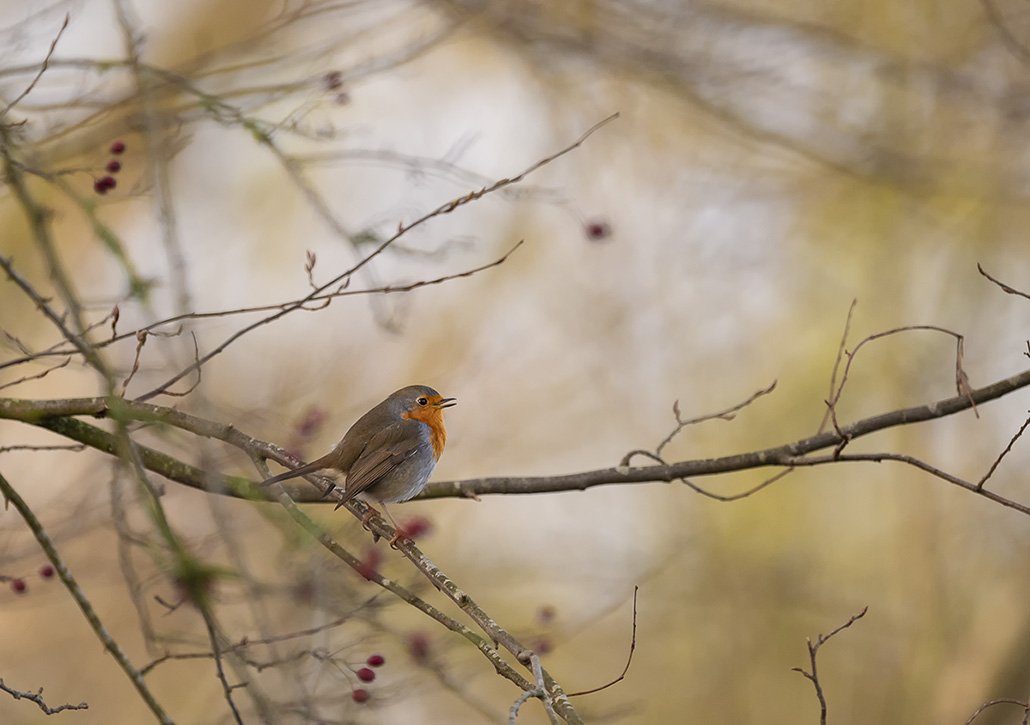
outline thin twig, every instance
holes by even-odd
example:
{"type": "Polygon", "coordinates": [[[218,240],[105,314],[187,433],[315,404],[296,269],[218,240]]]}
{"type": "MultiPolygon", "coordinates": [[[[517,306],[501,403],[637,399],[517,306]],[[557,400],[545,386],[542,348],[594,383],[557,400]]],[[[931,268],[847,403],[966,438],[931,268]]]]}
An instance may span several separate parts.
{"type": "Polygon", "coordinates": [[[996,285],[1006,293],[1015,295],[1030,299],[1030,294],[1027,293],[1012,287],[1004,283],[992,276],[984,270],[982,266],[978,263],[977,268],[980,274],[996,285]]]}
{"type": "Polygon", "coordinates": [[[751,496],[785,477],[794,471],[794,467],[790,467],[767,478],[758,484],[750,488],[735,494],[719,494],[704,488],[685,478],[677,479],[683,484],[697,493],[711,499],[722,502],[731,502],[743,499],[751,496]]]}
{"type": "Polygon", "coordinates": [[[14,159],[15,147],[9,128],[0,122],[0,148],[6,180],[29,222],[36,245],[43,254],[50,278],[66,307],[66,314],[70,316],[75,331],[69,329],[61,318],[54,313],[45,299],[35,291],[29,283],[14,273],[10,260],[0,257],[0,262],[11,279],[27,294],[62,333],[79,351],[90,365],[103,377],[111,388],[112,382],[108,372],[96,349],[85,339],[86,327],[83,321],[81,304],[76,296],[58,253],[51,226],[52,213],[35,199],[29,190],[23,171],[14,159]]]}
{"type": "Polygon", "coordinates": [[[791,463],[796,466],[810,466],[823,465],[840,462],[875,462],[892,461],[904,463],[910,465],[945,481],[1026,515],[1030,515],[1030,507],[999,495],[986,488],[980,488],[975,484],[941,470],[921,460],[908,455],[889,453],[870,453],[866,454],[851,454],[824,456],[812,456],[795,459],[791,463]]]}
{"type": "Polygon", "coordinates": [[[814,644],[810,638],[806,639],[810,658],[811,672],[806,672],[803,668],[795,667],[791,670],[798,672],[811,681],[815,688],[821,711],[820,724],[826,725],[827,711],[827,704],[821,684],[818,678],[816,659],[817,653],[820,647],[840,632],[849,627],[856,621],[864,616],[868,610],[868,605],[856,615],[852,616],[849,620],[832,631],[827,635],[820,634],[814,644]]]}
{"type": "Polygon", "coordinates": [[[62,450],[76,452],[80,452],[86,449],[85,444],[53,445],[32,445],[24,444],[22,445],[17,445],[0,447],[0,453],[15,451],[57,451],[62,450]]]}
{"type": "Polygon", "coordinates": [[[32,285],[14,270],[12,260],[0,255],[0,265],[7,274],[9,279],[15,283],[33,302],[36,306],[58,329],[65,338],[74,345],[77,350],[88,360],[95,360],[96,352],[78,335],[73,332],[64,324],[64,320],[52,309],[47,299],[38,293],[32,285]]]}
{"type": "MultiPolygon", "coordinates": [[[[185,390],[181,392],[167,390],[162,394],[172,397],[186,397],[196,389],[201,383],[203,376],[203,370],[199,365],[196,369],[197,375],[196,380],[185,390]]],[[[194,361],[199,360],[199,344],[195,332],[191,331],[190,333],[193,343],[194,361]]]]}
{"type": "Polygon", "coordinates": [[[210,641],[218,679],[222,687],[224,697],[237,724],[242,725],[243,721],[237,706],[233,698],[233,688],[228,682],[223,665],[223,651],[220,640],[222,636],[218,630],[209,609],[201,606],[200,610],[203,615],[208,635],[210,641]]]}
{"type": "MultiPolygon", "coordinates": [[[[337,297],[404,292],[412,291],[422,287],[440,284],[453,280],[472,276],[502,264],[523,244],[525,240],[521,240],[499,258],[475,268],[427,280],[422,280],[404,285],[392,285],[356,290],[351,290],[341,287],[334,291],[318,295],[314,297],[274,304],[211,312],[189,313],[174,316],[157,321],[138,329],[119,334],[115,334],[109,339],[97,342],[93,347],[102,348],[116,342],[135,337],[140,332],[145,331],[149,334],[177,335],[181,333],[181,328],[173,333],[156,333],[156,328],[181,321],[219,318],[243,314],[250,314],[275,310],[282,311],[298,305],[307,312],[323,309],[329,301],[337,297]],[[323,303],[315,307],[307,306],[311,303],[323,303]]],[[[76,349],[55,348],[43,352],[28,354],[24,357],[0,363],[0,369],[17,365],[46,356],[75,354],[76,349]]]]}
{"type": "Polygon", "coordinates": [[[637,598],[639,587],[635,585],[633,593],[632,628],[631,641],[626,663],[623,670],[619,676],[608,683],[592,689],[568,694],[568,697],[572,697],[596,693],[616,684],[624,679],[630,667],[635,649],[637,626],[637,598]]]}
{"type": "Polygon", "coordinates": [[[44,714],[48,715],[52,715],[65,710],[85,710],[89,708],[88,703],[82,702],[77,705],[66,704],[55,707],[51,707],[47,705],[42,696],[43,690],[42,686],[36,693],[19,691],[11,688],[5,684],[2,678],[0,678],[0,690],[9,693],[15,700],[26,699],[31,701],[37,704],[44,714]]]}
{"type": "Polygon", "coordinates": [[[48,67],[57,45],[63,33],[68,26],[70,19],[70,15],[66,13],[61,27],[54,38],[44,59],[37,73],[28,86],[12,101],[0,113],[0,123],[5,122],[3,118],[23,99],[31,92],[46,71],[48,67]]]}
{"type": "Polygon", "coordinates": [[[1006,455],[1010,452],[1014,444],[1030,424],[1030,417],[1022,425],[1016,433],[1011,439],[1006,447],[995,460],[984,475],[976,485],[977,490],[981,490],[986,482],[990,477],[1006,455]]]}
{"type": "MultiPolygon", "coordinates": [[[[408,224],[400,224],[396,232],[350,268],[314,290],[301,300],[281,310],[235,332],[213,350],[154,389],[135,399],[143,402],[163,393],[167,388],[222,352],[232,343],[244,335],[289,313],[301,308],[316,297],[365,267],[404,234],[436,217],[448,214],[463,206],[506,187],[518,183],[531,174],[581,146],[595,132],[617,118],[619,114],[613,114],[590,128],[574,142],[555,153],[538,161],[517,175],[499,180],[492,185],[445,203],[408,224]]],[[[260,129],[252,128],[255,133],[260,133],[260,129]]]]}
{"type": "Polygon", "coordinates": [[[855,309],[857,305],[857,299],[853,299],[849,308],[831,374],[829,390],[826,407],[822,421],[817,429],[817,433],[824,432],[828,420],[833,416],[836,428],[835,411],[835,406],[828,401],[834,400],[837,393],[837,377],[842,359],[846,352],[846,345],[855,309]]]}
{"type": "Polygon", "coordinates": [[[71,574],[49,536],[38,519],[13,487],[0,473],[0,492],[5,500],[10,501],[32,531],[37,542],[49,559],[55,570],[97,636],[128,677],[138,693],[156,718],[162,723],[170,725],[174,722],[164,710],[144,682],[141,673],[136,669],[120,646],[100,620],[91,604],[71,574]]]}
{"type": "MultiPolygon", "coordinates": [[[[675,401],[673,405],[673,413],[676,419],[677,425],[657,447],[655,453],[660,457],[664,449],[685,427],[714,419],[729,421],[733,420],[737,412],[753,403],[756,399],[772,393],[778,383],[775,379],[770,385],[757,391],[745,400],[719,412],[707,414],[687,420],[682,420],[679,405],[679,400],[675,401]]],[[[623,465],[629,465],[625,461],[623,465]]]]}
{"type": "Polygon", "coordinates": [[[40,379],[46,377],[49,373],[67,366],[70,362],[72,358],[68,357],[63,361],[46,369],[39,373],[32,375],[28,375],[6,384],[0,385],[0,390],[17,385],[30,380],[40,379]]]}
{"type": "Polygon", "coordinates": [[[987,702],[980,706],[967,721],[965,725],[971,725],[976,718],[986,710],[991,707],[1001,704],[1010,704],[1018,706],[1024,709],[1024,717],[1022,721],[1025,725],[1030,717],[1030,702],[1022,701],[1016,699],[1006,698],[1002,698],[987,702]]]}
{"type": "Polygon", "coordinates": [[[133,365],[129,374],[123,382],[120,393],[123,398],[125,396],[128,385],[139,369],[140,358],[141,352],[147,340],[148,333],[144,330],[136,333],[137,343],[133,365]]]}
{"type": "Polygon", "coordinates": [[[966,396],[977,418],[979,417],[976,407],[976,401],[972,398],[967,376],[963,368],[964,337],[960,334],[942,327],[930,325],[911,325],[892,329],[868,336],[859,342],[851,352],[844,351],[847,361],[839,384],[835,392],[826,403],[831,410],[831,415],[835,416],[835,409],[841,398],[852,364],[860,349],[868,343],[893,335],[911,331],[933,331],[949,335],[956,339],[956,389],[960,396],[966,396]]]}

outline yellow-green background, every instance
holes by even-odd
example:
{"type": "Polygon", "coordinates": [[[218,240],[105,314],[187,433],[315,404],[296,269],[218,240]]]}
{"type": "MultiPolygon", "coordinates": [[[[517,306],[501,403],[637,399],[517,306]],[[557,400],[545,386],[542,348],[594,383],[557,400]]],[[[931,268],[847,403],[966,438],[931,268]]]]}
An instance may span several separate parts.
{"type": "MultiPolygon", "coordinates": [[[[965,334],[965,368],[976,387],[1024,369],[1030,301],[1005,294],[978,274],[976,263],[1013,286],[1030,291],[1027,212],[1028,62],[1018,54],[1029,23],[1018,2],[839,2],[778,3],[490,2],[361,3],[314,23],[286,22],[281,3],[137,3],[142,57],[282,128],[273,137],[346,229],[386,234],[444,202],[524,170],[617,110],[620,118],[507,194],[497,194],[415,230],[373,265],[375,280],[393,285],[459,272],[493,260],[522,238],[526,243],[500,268],[400,296],[340,299],[321,312],[296,314],[243,338],[209,365],[191,398],[166,402],[283,444],[311,405],[326,411],[326,424],[302,451],[310,457],[329,448],[357,416],[398,386],[420,381],[460,400],[448,414],[449,444],[435,478],[560,474],[615,465],[629,449],[654,448],[673,427],[673,400],[687,418],[725,409],[777,379],[777,389],[735,417],[685,429],[665,452],[669,460],[719,456],[780,444],[816,432],[851,300],[851,341],[900,325],[933,324],[965,334]],[[319,79],[333,69],[344,72],[346,103],[326,93],[319,79]],[[589,241],[583,227],[596,219],[611,224],[609,239],[589,241]],[[277,18],[284,28],[234,47],[277,18]],[[204,74],[236,61],[233,73],[204,74]]],[[[808,665],[805,638],[828,632],[868,605],[868,615],[821,650],[820,669],[832,723],[964,723],[983,702],[1030,692],[1026,606],[1029,519],[897,463],[837,465],[800,471],[743,502],[717,503],[674,483],[601,488],[582,493],[404,504],[395,514],[430,516],[436,529],[422,549],[506,628],[527,642],[549,641],[544,664],[568,690],[590,689],[617,676],[628,652],[633,585],[640,585],[635,661],[622,683],[575,703],[588,722],[818,723],[812,685],[790,668],[808,665]],[[541,606],[554,607],[554,622],[538,621],[541,606]]],[[[100,170],[111,139],[128,142],[119,184],[96,213],[119,234],[141,274],[156,281],[151,309],[123,302],[121,329],[177,311],[151,173],[166,173],[194,310],[207,311],[279,302],[306,294],[305,249],[317,252],[316,277],[325,281],[358,257],[321,219],[277,158],[237,123],[218,124],[187,102],[148,162],[138,99],[121,103],[133,81],[123,69],[69,71],[70,61],[123,59],[125,42],[111,5],[93,0],[35,14],[28,3],[0,2],[10,48],[0,66],[39,62],[67,11],[72,19],[48,73],[11,119],[29,118],[21,151],[42,169],[100,170]]],[[[221,584],[215,602],[233,639],[314,627],[377,593],[317,547],[297,543],[270,507],[212,498],[168,483],[165,504],[176,527],[202,557],[226,563],[234,546],[261,594],[259,606],[241,582],[221,584]]],[[[317,699],[328,721],[434,723],[491,721],[406,657],[405,633],[427,631],[449,680],[504,718],[517,693],[474,651],[395,604],[381,613],[294,646],[324,647],[349,663],[381,650],[389,658],[366,707],[351,704],[349,675],[312,659],[260,680],[277,699],[317,699]]],[[[0,512],[0,575],[30,577],[28,594],[0,590],[0,678],[20,690],[43,686],[49,703],[89,701],[90,710],[60,715],[73,723],[148,722],[149,716],[57,583],[30,576],[44,561],[13,510],[0,512]]],[[[0,470],[36,508],[105,621],[140,666],[149,661],[127,593],[109,512],[114,468],[98,454],[4,453],[0,470]]],[[[869,344],[855,361],[838,414],[842,422],[954,395],[954,340],[940,333],[914,332],[869,344]]],[[[1018,393],[969,413],[856,441],[854,450],[907,452],[968,480],[978,481],[1026,416],[1027,394],[1018,393]]],[[[32,187],[54,209],[58,245],[96,319],[125,292],[125,278],[77,210],[42,181],[32,187]]],[[[147,679],[178,722],[224,722],[225,707],[209,661],[164,664],[147,679]]],[[[42,290],[51,291],[19,207],[3,195],[0,251],[42,290]]],[[[0,327],[37,349],[55,341],[54,333],[11,284],[0,285],[0,327]]],[[[130,396],[159,383],[193,354],[187,337],[149,341],[130,396]]],[[[49,397],[98,395],[98,379],[75,365],[0,394],[49,397]]],[[[241,456],[170,434],[162,445],[206,466],[254,475],[241,456]]],[[[204,648],[199,618],[186,607],[167,615],[151,604],[156,628],[190,637],[182,652],[204,648]]],[[[1022,441],[990,482],[1004,496],[1027,501],[1022,441]]],[[[369,544],[346,515],[323,510],[315,515],[359,552],[369,544]]],[[[148,596],[176,597],[160,566],[136,551],[148,596]]],[[[0,695],[0,721],[29,724],[47,719],[31,704],[0,695]]],[[[722,494],[745,490],[771,473],[759,471],[696,482],[722,494]]],[[[208,350],[243,323],[227,317],[193,327],[208,350]]],[[[1,445],[59,442],[25,426],[2,424],[1,445]]],[[[395,553],[386,552],[388,573],[434,597],[395,553]]],[[[976,723],[1020,722],[1020,708],[998,705],[976,723]]],[[[108,360],[126,374],[134,356],[131,342],[109,349],[108,360]]],[[[3,74],[3,98],[13,100],[32,74],[3,74]]],[[[82,170],[68,179],[88,199],[93,178],[82,170]]],[[[519,722],[544,722],[538,703],[528,703],[519,722]]]]}

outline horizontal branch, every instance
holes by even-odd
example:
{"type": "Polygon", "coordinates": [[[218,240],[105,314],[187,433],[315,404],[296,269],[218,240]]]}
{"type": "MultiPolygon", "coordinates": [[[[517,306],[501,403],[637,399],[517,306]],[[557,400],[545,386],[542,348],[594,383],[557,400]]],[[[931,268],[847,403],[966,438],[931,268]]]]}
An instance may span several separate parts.
{"type": "MultiPolygon", "coordinates": [[[[537,477],[501,477],[430,483],[419,498],[473,497],[497,494],[526,494],[581,490],[603,485],[662,482],[770,466],[798,466],[803,455],[834,447],[838,458],[843,443],[877,431],[949,416],[1004,396],[1030,385],[1030,369],[988,386],[930,404],[892,411],[777,447],[737,455],[639,467],[620,466],[566,475],[537,477]]],[[[0,418],[18,420],[52,430],[60,435],[113,455],[118,451],[115,436],[98,427],[76,419],[72,416],[106,417],[114,405],[121,415],[143,421],[158,422],[225,442],[244,451],[294,467],[300,463],[282,448],[248,436],[231,425],[212,422],[169,408],[117,398],[34,400],[0,398],[0,418]]],[[[196,488],[246,498],[268,499],[268,495],[247,478],[224,476],[197,468],[145,445],[139,448],[145,467],[173,481],[196,488]]],[[[302,503],[325,502],[320,489],[300,483],[288,487],[291,497],[302,503]]]]}
{"type": "Polygon", "coordinates": [[[422,493],[420,498],[471,497],[494,494],[522,494],[582,490],[603,485],[651,482],[670,482],[682,478],[704,476],[770,466],[796,466],[800,457],[816,451],[837,447],[854,439],[885,429],[946,417],[1006,395],[1030,385],[1030,369],[988,386],[930,404],[897,410],[860,420],[833,430],[769,449],[716,458],[692,460],[668,464],[639,467],[620,466],[560,476],[534,477],[499,477],[430,483],[422,493]]]}

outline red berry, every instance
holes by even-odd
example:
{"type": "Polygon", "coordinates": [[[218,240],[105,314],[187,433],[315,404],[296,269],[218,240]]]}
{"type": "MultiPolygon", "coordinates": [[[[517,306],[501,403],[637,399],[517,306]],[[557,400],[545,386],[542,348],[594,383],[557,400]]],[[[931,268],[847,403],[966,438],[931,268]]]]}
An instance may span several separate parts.
{"type": "Polygon", "coordinates": [[[585,235],[592,241],[599,241],[605,239],[611,235],[611,226],[607,221],[601,220],[596,220],[586,224],[584,230],[585,235]]]}
{"type": "Polygon", "coordinates": [[[124,152],[126,148],[125,143],[119,140],[112,143],[110,147],[110,152],[113,154],[120,154],[124,152]]]}
{"type": "Polygon", "coordinates": [[[322,426],[326,419],[327,415],[325,409],[317,406],[309,406],[309,407],[295,426],[297,434],[305,438],[310,437],[316,434],[322,426]]]}
{"type": "Polygon", "coordinates": [[[408,647],[410,655],[415,661],[420,663],[426,661],[429,655],[430,645],[430,641],[428,636],[421,632],[416,632],[411,634],[408,640],[408,647]]]}
{"type": "Polygon", "coordinates": [[[24,592],[27,588],[27,584],[22,578],[16,578],[11,581],[11,586],[14,591],[18,593],[24,592]]]}
{"type": "Polygon", "coordinates": [[[358,703],[362,703],[368,700],[370,696],[369,692],[367,690],[360,688],[353,690],[352,699],[358,703]]]}
{"type": "Polygon", "coordinates": [[[99,181],[108,189],[114,189],[117,185],[117,180],[112,176],[108,175],[103,177],[99,181]]]}
{"type": "Polygon", "coordinates": [[[373,667],[377,667],[381,666],[385,663],[385,659],[382,655],[378,654],[373,654],[367,658],[367,664],[373,667]]]}
{"type": "Polygon", "coordinates": [[[121,170],[121,163],[117,160],[113,159],[107,163],[106,169],[110,172],[115,173],[121,170]]]}
{"type": "Polygon", "coordinates": [[[373,579],[382,560],[382,554],[377,548],[368,548],[362,561],[357,567],[355,571],[369,581],[373,579]]]}
{"type": "Polygon", "coordinates": [[[359,669],[356,673],[358,679],[364,682],[371,682],[375,679],[376,675],[372,669],[366,667],[359,669]]]}
{"type": "Polygon", "coordinates": [[[94,182],[94,189],[95,193],[102,195],[107,193],[108,187],[99,179],[94,182]]]}
{"type": "Polygon", "coordinates": [[[432,523],[428,518],[420,516],[411,519],[402,525],[401,536],[408,539],[414,540],[422,536],[426,535],[432,531],[432,523]]]}
{"type": "Polygon", "coordinates": [[[53,576],[55,572],[54,569],[51,565],[47,564],[42,566],[39,570],[40,575],[45,578],[49,578],[53,576]]]}

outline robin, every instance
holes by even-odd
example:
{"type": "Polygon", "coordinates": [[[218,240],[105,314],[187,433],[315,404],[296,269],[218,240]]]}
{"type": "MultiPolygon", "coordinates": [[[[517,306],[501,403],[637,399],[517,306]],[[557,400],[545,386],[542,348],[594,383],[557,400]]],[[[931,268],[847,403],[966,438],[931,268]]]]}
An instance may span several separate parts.
{"type": "MultiPolygon", "coordinates": [[[[263,486],[320,471],[338,481],[344,477],[343,496],[336,509],[357,496],[370,503],[380,502],[398,532],[389,543],[394,544],[401,536],[399,528],[384,504],[406,501],[422,491],[435,468],[444,448],[446,437],[442,409],[456,404],[456,398],[443,398],[435,389],[421,385],[411,385],[398,390],[358,419],[332,451],[308,464],[265,480],[263,486]]],[[[372,515],[372,511],[362,520],[364,525],[372,515]]],[[[336,487],[330,486],[326,495],[336,487]]]]}

